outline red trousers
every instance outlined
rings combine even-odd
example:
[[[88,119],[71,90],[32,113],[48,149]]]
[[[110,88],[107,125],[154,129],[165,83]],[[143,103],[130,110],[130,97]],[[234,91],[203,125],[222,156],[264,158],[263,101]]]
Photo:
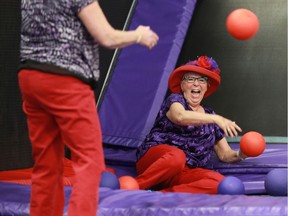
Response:
[[[64,145],[67,145],[71,151],[72,158],[72,166],[75,173],[75,180],[68,208],[68,216],[95,216],[98,206],[98,192],[101,174],[105,167],[100,125],[96,108],[94,93],[88,85],[77,79],[72,77],[45,73],[33,70],[21,70],[18,76],[20,88],[23,99],[23,109],[27,116],[29,135],[31,141],[33,158],[35,162],[32,172],[32,187],[30,205],[30,216],[37,216],[43,215],[48,216],[63,216],[64,200],[63,173],[64,149]]]
[[[214,171],[201,168],[190,168],[186,165],[186,157],[183,151],[176,147],[165,144],[162,144],[157,146],[151,147],[145,154],[136,164],[138,174],[139,174],[136,178],[139,184],[140,189],[146,189],[159,190],[163,192],[184,192],[197,193],[216,194],[218,185],[220,181],[224,178],[224,176]]]

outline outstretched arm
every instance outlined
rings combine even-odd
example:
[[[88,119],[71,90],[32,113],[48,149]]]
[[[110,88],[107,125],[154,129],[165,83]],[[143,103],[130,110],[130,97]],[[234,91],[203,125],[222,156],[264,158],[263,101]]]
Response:
[[[171,105],[169,110],[166,114],[170,121],[172,121],[174,124],[186,126],[191,125],[195,125],[212,124],[214,123],[218,125],[224,132],[226,136],[235,137],[233,136],[238,136],[238,132],[236,131],[242,131],[240,127],[234,122],[219,115],[214,114],[210,114],[198,112],[193,111],[185,110],[181,103],[176,102]]]
[[[238,162],[246,158],[247,158],[247,156],[243,154],[240,150],[236,151],[232,149],[231,148],[228,143],[226,139],[227,138],[223,138],[215,144],[214,149],[220,161],[228,163]]]
[[[124,31],[119,30],[115,29],[110,25],[105,16],[98,2],[96,1],[87,6],[80,11],[78,15],[81,20],[87,29],[88,31],[97,42],[104,47],[112,49],[117,48],[122,48],[130,45],[136,43],[138,43],[151,49],[156,45],[159,39],[157,34],[151,30],[148,26],[139,26],[136,30]]]

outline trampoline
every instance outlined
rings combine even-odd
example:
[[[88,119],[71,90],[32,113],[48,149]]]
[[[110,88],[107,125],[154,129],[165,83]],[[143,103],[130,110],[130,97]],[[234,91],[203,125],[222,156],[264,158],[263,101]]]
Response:
[[[287,144],[268,144],[263,154],[256,158],[250,158],[235,164],[228,164],[218,161],[217,157],[213,157],[207,167],[218,171],[227,176],[235,176],[243,181],[245,188],[245,195],[216,195],[163,192],[143,190],[113,190],[109,188],[100,188],[100,195],[98,213],[99,216],[154,216],[186,216],[190,215],[221,216],[261,216],[285,216],[288,214],[287,203],[287,197],[267,195],[264,185],[265,177],[270,170],[274,169],[287,168]],[[0,172],[0,215],[7,216],[22,216],[29,215],[29,205],[31,186],[31,169],[25,169],[21,170],[16,170]],[[118,177],[125,175],[135,176],[135,150],[129,149],[120,149],[106,146],[105,150],[106,164],[110,170],[114,170]],[[65,165],[65,176],[64,180],[65,188],[65,204],[64,215],[67,215],[67,210],[69,198],[72,190],[73,178],[73,173],[70,162],[66,158]],[[239,147],[239,143],[230,143],[231,147],[235,149]]]

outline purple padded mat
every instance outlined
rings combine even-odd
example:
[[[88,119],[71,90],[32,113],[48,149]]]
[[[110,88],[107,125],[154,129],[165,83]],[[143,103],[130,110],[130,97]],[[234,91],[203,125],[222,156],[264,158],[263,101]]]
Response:
[[[275,197],[261,194],[265,194],[264,181],[265,176],[271,169],[287,167],[287,144],[267,144],[267,147],[262,155],[256,158],[251,158],[235,164],[220,163],[214,156],[209,164],[210,167],[226,175],[231,175],[239,177],[243,182],[245,187],[246,195],[213,195],[201,194],[151,192],[142,190],[129,191],[125,190],[113,190],[106,188],[100,188],[100,198],[99,203],[98,216],[157,216],[186,216],[190,215],[213,216],[244,216],[287,216],[287,197]],[[31,186],[0,182],[0,215],[29,215],[29,203]],[[105,150],[106,162],[108,166],[114,168],[118,176],[125,175],[135,175],[135,150],[123,149],[115,149],[106,147]],[[66,186],[65,191],[66,202],[65,205],[65,216],[67,213],[68,200],[70,196],[72,187]],[[238,149],[239,144],[231,144],[232,148]]]
[[[194,11],[197,0],[147,0],[143,1],[138,1],[129,28],[134,30],[139,24],[150,26],[159,36],[160,40],[156,47],[151,50],[145,48],[138,45],[127,47],[121,51],[109,82],[107,86],[103,100],[99,107],[99,117],[101,124],[104,143],[111,144],[116,146],[135,147],[139,145],[151,128],[164,98],[167,90],[168,77],[175,67]]]
[[[258,196],[236,195],[214,195],[200,194],[178,193],[172,193],[152,192],[141,190],[130,191],[126,190],[114,190],[106,188],[100,188],[100,198],[99,203],[98,216],[185,216],[227,216],[287,216],[287,197]],[[29,215],[29,202],[31,186],[0,182],[0,215],[7,216],[11,215],[16,216],[24,216]],[[67,205],[71,192],[72,187],[65,186],[65,195],[66,199],[64,215],[67,215]]]

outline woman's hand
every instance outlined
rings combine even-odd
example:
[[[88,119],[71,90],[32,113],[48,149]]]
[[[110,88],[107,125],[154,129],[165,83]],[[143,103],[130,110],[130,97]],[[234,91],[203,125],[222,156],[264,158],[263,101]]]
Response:
[[[235,137],[233,136],[238,136],[238,132],[236,131],[242,132],[242,130],[235,122],[225,118],[219,115],[215,115],[214,117],[214,121],[224,132],[226,136]]]
[[[151,49],[156,45],[157,45],[159,38],[157,34],[151,30],[149,26],[141,26],[141,25],[134,31],[136,32],[138,37],[136,42]]]
[[[233,163],[241,161],[247,158],[249,156],[247,156],[240,151],[242,150],[238,150],[236,151],[232,149],[231,148],[227,141],[225,137],[220,140],[214,145],[214,149],[220,161],[228,163]]]

